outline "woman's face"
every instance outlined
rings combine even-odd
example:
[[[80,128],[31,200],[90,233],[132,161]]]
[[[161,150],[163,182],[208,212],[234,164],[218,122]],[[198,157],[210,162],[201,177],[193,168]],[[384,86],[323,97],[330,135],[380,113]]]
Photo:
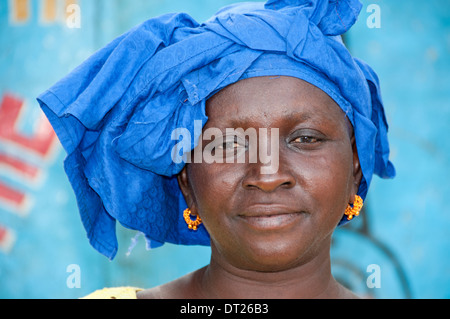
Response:
[[[361,176],[350,124],[342,110],[327,94],[307,82],[291,77],[257,77],[240,81],[223,89],[207,102],[206,111],[209,119],[204,129],[219,128],[223,135],[223,143],[212,144],[215,151],[230,155],[244,153],[245,159],[231,163],[205,162],[188,164],[179,175],[179,183],[192,213],[199,214],[210,235],[213,252],[232,265],[241,269],[260,271],[278,271],[290,268],[307,261],[322,251],[329,250],[331,234],[342,217],[346,206],[354,200]],[[268,148],[271,159],[272,170],[268,173],[260,168],[270,165],[260,157],[264,150],[258,145],[250,145],[251,140],[227,135],[226,128],[256,129],[258,141]],[[250,151],[254,152],[257,147],[257,160],[250,160]],[[201,146],[203,151],[211,141],[204,138]]]

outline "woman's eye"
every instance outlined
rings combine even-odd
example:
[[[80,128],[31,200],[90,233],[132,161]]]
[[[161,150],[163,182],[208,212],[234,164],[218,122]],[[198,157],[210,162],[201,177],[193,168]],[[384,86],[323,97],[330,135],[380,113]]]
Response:
[[[232,138],[234,139],[225,140],[217,147],[224,150],[233,150],[238,148],[245,147],[241,142],[236,139]]]
[[[298,143],[307,144],[311,144],[316,143],[320,141],[320,139],[315,137],[309,136],[301,136],[296,138],[295,138],[293,142]]]
[[[232,149],[239,147],[240,147],[239,143],[238,143],[234,141],[227,141],[223,142],[220,146],[219,144],[219,148],[227,150]]]

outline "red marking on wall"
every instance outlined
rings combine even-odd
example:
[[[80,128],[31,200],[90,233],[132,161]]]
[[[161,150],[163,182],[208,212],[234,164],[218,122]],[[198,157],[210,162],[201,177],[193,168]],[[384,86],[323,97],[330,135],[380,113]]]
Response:
[[[23,154],[32,155],[36,158],[45,163],[51,155],[57,140],[56,136],[50,124],[43,114],[38,120],[37,127],[31,135],[27,135],[20,132],[19,125],[21,116],[24,111],[24,100],[10,94],[5,94],[2,99],[0,105],[0,145],[5,146],[6,151],[0,151],[0,177],[5,176],[16,179],[25,186],[29,186],[36,182],[44,169],[41,165],[25,160]],[[30,207],[30,200],[26,190],[10,185],[4,180],[4,182],[0,181],[0,206],[20,215],[26,215]],[[8,151],[12,149],[17,150],[14,152]],[[17,156],[20,152],[21,156]]]
[[[6,171],[12,171],[16,175],[20,175],[27,179],[31,179],[35,180],[38,177],[40,170],[36,167],[23,161],[17,159],[12,156],[5,154],[0,154],[0,168],[2,168]]]
[[[22,192],[14,189],[0,182],[0,195],[1,193],[0,200],[1,200],[13,206],[18,207],[22,206],[24,204],[25,198],[25,194]]]
[[[16,238],[15,233],[11,230],[7,228],[0,225],[0,251],[7,253],[10,251],[14,243]]]
[[[17,145],[27,150],[32,151],[41,156],[44,157],[48,154],[55,138],[55,135],[50,124],[43,116],[38,124],[38,128],[33,136],[27,136],[17,131],[16,128],[24,101],[9,94],[5,94],[0,105],[0,140]]]

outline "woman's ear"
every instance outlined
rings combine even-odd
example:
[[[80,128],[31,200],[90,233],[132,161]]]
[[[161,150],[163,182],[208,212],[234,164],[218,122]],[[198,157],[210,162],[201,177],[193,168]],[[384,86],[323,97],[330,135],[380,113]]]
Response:
[[[187,165],[185,165],[183,169],[181,171],[177,176],[178,184],[187,204],[192,213],[194,214],[198,213],[196,204],[195,199],[192,188],[189,182],[189,178],[187,169]]]
[[[356,143],[354,135],[353,135],[351,139],[352,148],[353,152],[353,177],[354,183],[352,191],[352,201],[354,200],[354,196],[357,194],[362,178],[362,174]]]

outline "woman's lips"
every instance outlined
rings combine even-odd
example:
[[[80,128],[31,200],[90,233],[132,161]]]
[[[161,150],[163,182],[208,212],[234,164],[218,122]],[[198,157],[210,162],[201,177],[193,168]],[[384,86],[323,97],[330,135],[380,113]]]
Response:
[[[244,213],[238,215],[238,217],[245,221],[247,223],[253,228],[264,230],[274,230],[279,229],[290,226],[292,224],[296,223],[299,219],[303,217],[304,213],[305,212],[297,211],[281,206],[269,205],[258,205],[260,206],[250,208]]]

